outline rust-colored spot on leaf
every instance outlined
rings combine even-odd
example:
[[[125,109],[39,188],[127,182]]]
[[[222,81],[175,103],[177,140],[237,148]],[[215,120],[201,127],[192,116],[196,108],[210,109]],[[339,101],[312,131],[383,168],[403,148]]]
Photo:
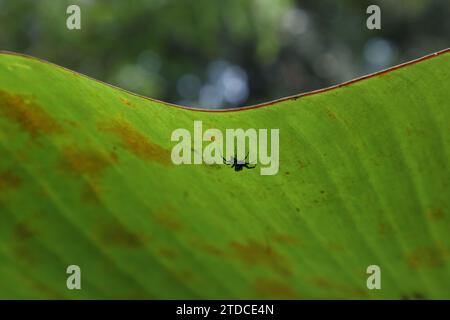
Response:
[[[182,231],[184,228],[184,224],[174,215],[166,211],[163,211],[155,213],[152,216],[157,223],[162,226],[169,230],[174,231]]]
[[[67,170],[77,174],[83,174],[90,177],[98,177],[103,171],[107,167],[117,161],[117,158],[112,154],[107,154],[94,150],[84,150],[74,146],[69,146],[62,150],[62,158],[63,164],[66,169]]]
[[[129,230],[126,227],[119,223],[115,223],[113,224],[109,223],[105,224],[103,222],[98,233],[101,241],[107,245],[112,245],[134,249],[143,247],[150,237],[145,237]]]
[[[0,191],[4,191],[11,188],[16,188],[20,185],[21,181],[19,177],[11,171],[7,170],[8,171],[1,172],[0,175]]]
[[[14,229],[13,233],[13,237],[12,246],[14,255],[19,259],[23,261],[28,264],[35,263],[36,259],[33,251],[30,247],[29,241],[36,235],[36,232],[30,227],[29,223],[25,221],[20,221],[22,222],[18,222]]]
[[[237,258],[244,263],[249,266],[261,265],[265,265],[273,269],[279,273],[286,275],[290,275],[291,273],[290,269],[288,268],[286,259],[275,251],[269,244],[264,244],[251,240],[245,243],[233,242],[229,245]]]
[[[298,160],[298,164],[300,169],[302,169],[307,167],[311,164],[309,162],[305,161]]]
[[[32,237],[33,237],[35,233],[30,227],[27,223],[21,222],[17,224],[15,229],[14,231],[14,235],[17,240],[24,241],[28,240]]]
[[[44,134],[51,134],[58,133],[62,131],[60,127],[56,121],[47,111],[37,104],[31,96],[12,94],[2,90],[0,90],[0,113],[14,122],[31,135],[32,139]]]
[[[278,280],[270,279],[257,279],[254,284],[254,288],[257,294],[259,294],[262,298],[267,299],[302,299],[289,284],[282,282]]]
[[[81,181],[83,189],[81,196],[84,201],[91,202],[98,202],[101,189],[98,181],[105,169],[109,166],[118,162],[118,158],[114,152],[107,154],[107,153],[94,150],[82,149],[76,146],[67,146],[61,152],[61,165],[64,170],[68,172]]]
[[[345,251],[345,247],[337,243],[331,242],[333,243],[329,243],[328,248],[333,251],[336,252],[341,252]]]
[[[130,101],[124,98],[121,97],[119,98],[122,103],[123,104],[129,107],[135,107]]]
[[[367,290],[361,288],[357,288],[350,286],[332,282],[332,281],[327,279],[323,277],[316,277],[311,279],[312,283],[318,287],[328,292],[328,295],[330,292],[334,292],[340,296],[347,298],[355,297],[356,298],[364,297],[368,296]]]
[[[9,170],[5,170],[7,171],[0,172],[0,211],[4,206],[6,202],[8,197],[7,190],[10,190],[15,189],[19,187],[21,183],[21,180],[16,174]]]
[[[142,159],[149,161],[155,161],[164,165],[169,165],[171,162],[170,152],[157,144],[152,142],[143,134],[126,122],[122,121],[117,121],[106,124],[99,125],[99,129],[105,131],[114,133],[122,141],[122,147]]]
[[[392,233],[392,226],[388,223],[384,222],[380,222],[378,226],[379,233],[383,235],[387,235]]]
[[[291,275],[292,273],[288,265],[288,261],[274,250],[270,245],[267,245],[251,240],[244,243],[233,242],[229,244],[229,248],[224,248],[204,242],[199,239],[194,239],[190,242],[192,246],[199,249],[208,254],[221,258],[226,258],[237,259],[247,266],[254,267],[258,265],[262,265],[268,267],[285,276],[287,275]],[[284,237],[282,241],[287,240]]]
[[[66,299],[66,297],[58,292],[53,288],[49,285],[48,285],[43,282],[32,279],[27,278],[25,281],[30,285],[30,287],[42,297],[45,297],[45,299],[56,300],[62,300]]]
[[[430,220],[435,221],[441,220],[446,217],[445,216],[444,210],[441,208],[436,208],[429,210],[426,215]]]
[[[327,109],[325,110],[328,117],[333,120],[337,120],[337,117],[335,113],[329,109]]]
[[[436,245],[432,246],[423,246],[419,247],[412,252],[406,255],[406,261],[410,267],[414,268],[429,267],[433,268],[440,267],[445,265],[445,260],[450,254],[448,249],[441,243],[437,243]]]
[[[93,203],[99,203],[100,201],[101,190],[96,180],[95,180],[90,183],[86,181],[83,181],[83,189],[81,193],[81,199],[86,202]]]
[[[275,241],[284,244],[293,245],[298,243],[298,239],[290,235],[286,234],[274,234],[271,238]]]
[[[315,285],[321,288],[328,289],[332,287],[332,284],[326,278],[320,277],[315,277],[317,278],[313,278],[312,281]]]

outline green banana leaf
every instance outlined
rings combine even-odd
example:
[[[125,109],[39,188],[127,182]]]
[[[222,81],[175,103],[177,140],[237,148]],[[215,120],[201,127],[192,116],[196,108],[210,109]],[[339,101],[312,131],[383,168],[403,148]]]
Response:
[[[0,298],[7,299],[239,299],[243,298],[262,299],[450,299],[450,49],[401,66],[329,89],[287,98],[263,105],[236,110],[211,112],[182,108],[127,92],[41,60],[7,52],[0,53]],[[171,133],[178,128],[192,129],[195,120],[202,120],[204,130],[208,128],[276,128],[280,130],[279,172],[275,175],[260,175],[260,169],[236,171],[226,165],[174,165],[171,160]],[[81,290],[69,290],[66,285],[70,264],[81,267]],[[369,290],[367,268],[375,264],[381,269],[381,289]]]

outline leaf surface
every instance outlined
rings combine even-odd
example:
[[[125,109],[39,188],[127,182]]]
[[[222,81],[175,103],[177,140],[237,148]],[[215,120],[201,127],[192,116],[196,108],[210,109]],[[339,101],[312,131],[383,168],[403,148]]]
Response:
[[[40,60],[9,53],[0,53],[0,298],[160,298],[164,299],[203,298],[349,298],[358,299],[381,298],[450,298],[450,107],[450,54],[448,50],[401,67],[317,93],[291,97],[262,106],[227,112],[204,112],[180,108],[138,96]],[[194,120],[203,120],[203,129],[250,128],[280,128],[280,171],[274,176],[259,175],[259,169],[236,172],[224,165],[174,165],[171,161],[171,133],[179,127],[193,131]],[[382,290],[367,290],[366,267],[379,264],[382,272]],[[82,269],[82,290],[68,290],[66,268],[74,263]]]

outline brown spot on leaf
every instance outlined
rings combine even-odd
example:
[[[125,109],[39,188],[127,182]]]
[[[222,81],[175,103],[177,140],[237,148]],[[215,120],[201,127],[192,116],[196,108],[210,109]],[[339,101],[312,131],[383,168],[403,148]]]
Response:
[[[104,131],[113,133],[122,141],[122,147],[142,159],[149,161],[155,161],[164,165],[169,165],[171,162],[170,152],[157,144],[152,142],[143,134],[126,122],[122,121],[117,121],[106,124],[99,125],[99,128]]]
[[[392,226],[388,223],[384,222],[380,222],[378,226],[379,233],[383,235],[387,235],[391,233],[392,233]]]
[[[278,280],[270,279],[257,279],[254,284],[254,288],[257,294],[259,294],[262,298],[267,299],[299,299],[301,298],[289,284],[282,282]]]
[[[65,297],[49,285],[43,282],[33,279],[27,278],[26,281],[32,289],[36,291],[39,295],[39,296],[43,296],[47,299],[58,300],[63,300],[67,297]]]
[[[298,240],[294,237],[290,235],[286,234],[274,234],[271,238],[275,241],[281,243],[291,245],[298,243]]]
[[[335,113],[329,109],[327,109],[325,110],[328,117],[333,120],[337,120],[337,117]]]
[[[304,161],[298,160],[298,162],[300,169],[302,169],[310,165],[310,163],[306,161]]]
[[[5,171],[0,173],[0,191],[3,192],[7,189],[13,188],[17,188],[20,185],[21,181],[19,177],[11,171]]]
[[[21,184],[21,180],[16,174],[9,170],[5,170],[7,171],[0,172],[0,209],[2,209],[5,205],[8,196],[6,191],[12,189],[18,188]]]
[[[335,252],[340,252],[345,251],[345,247],[337,243],[331,242],[333,243],[329,243],[328,248],[329,246],[329,249]]]
[[[90,183],[86,181],[83,181],[83,188],[81,194],[81,199],[86,202],[93,203],[99,203],[100,201],[101,190],[97,182],[95,181]]]
[[[316,277],[311,279],[312,283],[318,287],[327,291],[328,292],[333,291],[345,298],[356,298],[365,297],[369,294],[365,290],[361,288],[357,288],[349,286],[336,283],[323,277]]]
[[[150,237],[145,237],[129,230],[123,225],[118,222],[113,224],[110,223],[106,224],[102,223],[101,227],[99,229],[99,235],[100,239],[104,244],[135,249],[136,248],[140,248],[145,245],[145,242],[149,240]]]
[[[51,115],[47,113],[47,111],[37,104],[31,96],[12,94],[2,90],[0,90],[0,113],[21,127],[21,129],[29,133],[33,139],[43,134],[52,134],[62,132],[61,128]]]
[[[129,107],[134,107],[134,105],[128,100],[124,98],[121,97],[119,98],[121,102],[125,105]]]
[[[265,265],[273,269],[279,273],[286,275],[290,275],[291,273],[290,269],[288,268],[286,259],[275,251],[269,244],[264,244],[251,240],[244,243],[232,242],[230,245],[231,249],[236,257],[242,262],[249,266],[261,265]]]
[[[409,266],[413,268],[429,267],[433,268],[438,267],[445,265],[445,260],[449,255],[449,250],[445,246],[438,242],[435,246],[423,246],[419,247],[412,252],[406,255],[406,261]]]
[[[176,216],[172,214],[167,211],[163,211],[161,212],[157,212],[152,215],[155,221],[160,225],[171,231],[181,231],[184,229],[184,225]]]
[[[441,208],[435,208],[430,210],[429,210],[426,215],[430,220],[437,221],[443,219],[445,216],[444,210]]]
[[[206,243],[198,239],[194,239],[191,243],[192,246],[219,258],[227,258],[236,259],[248,266],[252,267],[260,265],[266,266],[283,275],[291,275],[291,271],[288,265],[288,261],[274,250],[271,246],[262,244],[252,240],[242,243],[234,242],[230,243],[229,248],[222,248],[218,246]],[[286,237],[281,240],[286,241]],[[288,241],[292,241],[290,238]]]
[[[19,224],[18,222],[14,231],[14,236],[16,240],[22,241],[26,241],[33,237],[35,233],[26,222],[21,222]]]
[[[320,277],[315,277],[317,278],[313,278],[312,281],[315,285],[321,288],[328,289],[332,287],[332,284],[326,278]]]
[[[69,146],[62,150],[62,162],[65,169],[76,174],[82,174],[91,177],[96,177],[100,176],[104,169],[110,165],[116,162],[117,160],[113,153],[107,154],[94,150],[84,150],[74,146]]]
[[[88,202],[98,202],[101,189],[98,181],[105,169],[109,166],[119,162],[115,152],[107,153],[95,150],[86,149],[82,149],[76,146],[68,146],[61,151],[61,165],[64,170],[68,172],[81,181],[83,190],[81,194],[82,199]]]
[[[27,221],[22,221],[17,223],[13,232],[13,237],[12,246],[14,254],[18,259],[23,261],[28,264],[35,263],[36,259],[34,254],[34,250],[31,249],[29,241],[37,234],[31,227]]]

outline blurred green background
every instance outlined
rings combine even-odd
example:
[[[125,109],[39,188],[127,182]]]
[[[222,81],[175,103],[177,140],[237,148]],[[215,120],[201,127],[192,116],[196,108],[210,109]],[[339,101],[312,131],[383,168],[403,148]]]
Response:
[[[227,108],[253,104],[336,84],[416,58],[448,47],[450,36],[450,0],[382,0],[378,1],[350,0],[229,0],[225,1],[207,0],[0,0],[0,49],[24,53],[44,59],[101,80],[150,97],[187,106],[210,108]],[[371,4],[380,5],[382,12],[382,30],[368,30],[366,26],[366,7]],[[66,25],[66,7],[74,3],[81,7],[81,30],[67,30]]]

